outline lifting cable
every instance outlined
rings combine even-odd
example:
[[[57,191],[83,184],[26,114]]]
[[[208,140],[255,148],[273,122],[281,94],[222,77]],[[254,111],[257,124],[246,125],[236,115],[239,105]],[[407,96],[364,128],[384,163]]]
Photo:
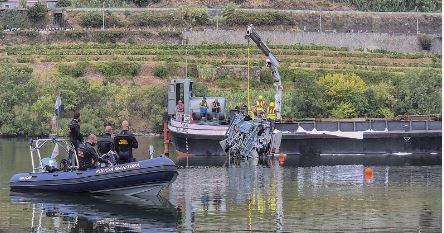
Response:
[[[251,111],[250,98],[250,40],[251,39],[247,38],[247,114],[251,116],[254,121],[254,113],[253,115]]]

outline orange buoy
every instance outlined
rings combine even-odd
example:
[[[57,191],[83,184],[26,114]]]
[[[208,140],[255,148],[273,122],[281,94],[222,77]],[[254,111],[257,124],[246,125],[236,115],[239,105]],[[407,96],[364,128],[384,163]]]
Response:
[[[279,162],[284,162],[285,161],[285,157],[282,151],[281,153],[280,151]]]
[[[373,169],[370,167],[365,167],[364,172],[364,177],[367,182],[369,182],[373,177]]]
[[[280,151],[279,160],[279,164],[280,166],[284,166],[285,160],[285,156],[282,151],[281,153]]]

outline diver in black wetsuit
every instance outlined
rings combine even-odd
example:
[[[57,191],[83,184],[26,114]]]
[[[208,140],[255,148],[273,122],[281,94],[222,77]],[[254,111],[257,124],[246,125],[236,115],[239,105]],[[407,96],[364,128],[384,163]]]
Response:
[[[117,135],[114,138],[116,152],[118,153],[119,157],[119,164],[133,162],[136,160],[133,158],[132,149],[134,148],[138,148],[138,142],[134,135],[130,132],[129,131],[129,124],[127,121],[123,121],[122,124],[122,131]]]
[[[97,142],[97,138],[95,135],[91,134],[88,138],[88,142],[79,145],[77,152],[77,154],[79,162],[79,170],[85,170],[90,169],[95,167],[96,162],[105,163],[111,165],[111,161],[103,159],[99,157],[98,156],[94,148]]]
[[[79,146],[79,144],[83,142],[83,136],[80,132],[80,123],[79,125],[80,119],[80,113],[78,112],[76,112],[73,117],[69,125],[70,133],[69,131],[70,140],[76,151]]]

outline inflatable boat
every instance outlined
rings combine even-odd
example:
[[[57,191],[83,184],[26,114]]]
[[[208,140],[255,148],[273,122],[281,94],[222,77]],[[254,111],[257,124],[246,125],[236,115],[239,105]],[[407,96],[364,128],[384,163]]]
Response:
[[[83,171],[78,169],[78,161],[76,153],[67,139],[62,139],[55,138],[51,139],[30,140],[30,151],[32,168],[32,172],[15,174],[10,180],[10,187],[12,191],[23,190],[43,190],[75,192],[103,193],[107,194],[130,195],[142,194],[147,195],[157,195],[161,189],[174,181],[178,174],[175,163],[167,157],[162,156],[155,158],[134,162],[109,166],[100,165],[96,168]],[[54,149],[50,157],[41,159],[41,147],[49,144],[54,144]],[[67,155],[67,159],[62,159],[60,163],[60,169],[55,158],[59,155],[59,147],[63,148]],[[37,167],[35,162],[37,159]]]

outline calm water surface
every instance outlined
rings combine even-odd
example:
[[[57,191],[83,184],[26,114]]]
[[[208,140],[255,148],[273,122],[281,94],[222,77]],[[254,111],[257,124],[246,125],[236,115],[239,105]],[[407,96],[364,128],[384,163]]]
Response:
[[[279,232],[309,232],[313,231],[332,232],[342,231],[353,232],[442,232],[441,213],[441,166],[373,167],[373,178],[367,179],[364,175],[364,167],[360,165],[308,167],[281,167],[273,162],[269,167],[244,164],[231,167],[204,167],[180,168],[177,180],[169,187],[161,192],[161,198],[80,195],[41,192],[25,193],[10,192],[8,184],[10,178],[13,174],[30,170],[29,150],[25,139],[0,139],[0,232],[211,232],[215,231],[232,232],[242,231]],[[142,145],[136,152],[137,159],[145,158],[148,144],[153,144],[157,151],[162,151],[162,138],[138,138]]]

